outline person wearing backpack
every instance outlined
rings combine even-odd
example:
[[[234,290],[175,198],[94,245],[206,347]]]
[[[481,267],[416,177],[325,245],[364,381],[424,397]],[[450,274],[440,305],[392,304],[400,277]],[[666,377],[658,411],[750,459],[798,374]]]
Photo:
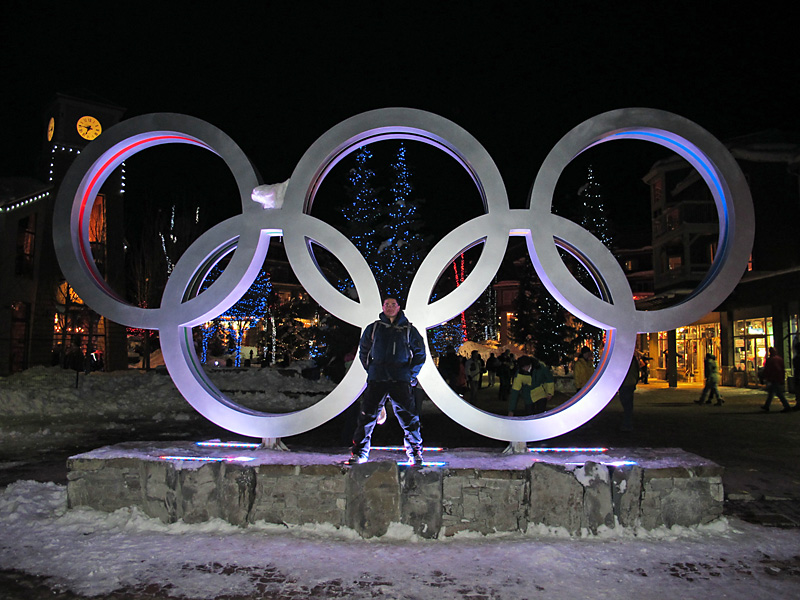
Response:
[[[369,457],[371,436],[386,398],[392,402],[393,410],[404,432],[404,444],[410,464],[422,466],[422,441],[420,429],[420,420],[414,392],[419,372],[426,359],[424,342],[419,332],[407,319],[401,309],[397,299],[389,297],[384,300],[382,312],[377,320],[365,328],[359,347],[359,358],[367,373],[367,386],[361,397],[360,410],[348,464],[358,464],[366,462]]]

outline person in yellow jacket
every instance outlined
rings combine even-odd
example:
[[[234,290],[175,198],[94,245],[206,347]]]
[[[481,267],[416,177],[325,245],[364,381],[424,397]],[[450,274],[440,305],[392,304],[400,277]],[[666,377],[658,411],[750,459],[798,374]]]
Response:
[[[594,372],[594,366],[592,360],[592,353],[590,349],[584,346],[581,350],[578,359],[573,366],[574,380],[576,391],[579,391],[591,378]]]
[[[523,401],[527,415],[540,413],[546,410],[547,401],[551,399],[554,393],[554,381],[552,373],[548,367],[533,357],[522,356],[517,362],[519,372],[514,378],[509,397],[509,410],[508,415],[513,417],[520,397]]]

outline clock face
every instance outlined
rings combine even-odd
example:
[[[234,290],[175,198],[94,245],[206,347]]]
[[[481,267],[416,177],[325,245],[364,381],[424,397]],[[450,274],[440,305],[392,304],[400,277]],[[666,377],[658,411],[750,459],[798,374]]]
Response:
[[[102,128],[99,121],[95,118],[91,116],[83,116],[78,121],[76,127],[80,136],[87,140],[93,140],[101,134]]]
[[[47,130],[47,141],[52,141],[54,133],[55,123],[55,122],[53,117],[51,117],[48,123]]]

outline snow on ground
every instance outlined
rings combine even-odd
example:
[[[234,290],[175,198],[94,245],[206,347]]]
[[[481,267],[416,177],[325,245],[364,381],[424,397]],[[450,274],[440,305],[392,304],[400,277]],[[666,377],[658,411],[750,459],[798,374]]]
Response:
[[[87,597],[107,595],[115,591],[154,593],[154,597],[217,598],[310,597],[385,598],[539,598],[582,599],[589,598],[686,599],[739,598],[796,598],[800,585],[800,533],[796,530],[768,529],[737,522],[732,525],[723,520],[704,528],[662,530],[654,532],[610,533],[588,539],[561,538],[558,532],[537,531],[526,536],[460,536],[450,540],[422,541],[398,525],[391,540],[365,541],[352,532],[325,527],[287,528],[261,523],[244,530],[219,521],[193,525],[178,523],[169,526],[127,508],[108,514],[85,509],[67,510],[64,486],[21,481],[7,487],[0,497],[0,567],[46,576],[54,591],[67,591]]]
[[[77,414],[115,414],[123,418],[128,415],[140,416],[162,412],[191,410],[189,405],[180,395],[166,372],[160,370],[147,372],[136,370],[79,374],[76,388],[76,373],[56,367],[37,366],[9,377],[0,379],[0,417],[37,417],[54,418]],[[220,390],[231,393],[233,397],[244,392],[248,398],[258,398],[266,410],[277,412],[284,410],[296,410],[316,401],[334,387],[333,383],[324,378],[315,381],[301,377],[300,372],[306,364],[298,362],[291,369],[260,368],[240,369],[212,369],[208,371],[209,378]]]
[[[179,424],[203,419],[180,394],[165,370],[142,371],[133,369],[127,371],[82,373],[76,378],[75,372],[55,367],[38,366],[0,380],[0,469],[4,466],[1,459],[18,458],[30,452],[35,453],[83,444],[99,432],[130,431],[145,422],[153,427],[162,422],[173,427]],[[327,378],[314,381],[299,376],[304,364],[297,362],[290,370],[267,369],[209,369],[209,377],[229,398],[247,408],[272,413],[281,413],[302,409],[318,401],[335,386]]]
[[[190,525],[183,523],[166,525],[129,508],[107,514],[85,509],[67,510],[64,486],[20,480],[0,491],[0,570],[14,570],[47,578],[54,591],[69,591],[84,597],[102,597],[117,590],[149,597],[228,598],[290,597],[295,598],[485,598],[495,600],[518,598],[629,598],[646,599],[796,598],[800,589],[800,530],[769,528],[723,519],[707,527],[650,531],[607,530],[596,536],[570,538],[561,530],[532,529],[527,535],[461,536],[445,540],[419,540],[398,524],[380,541],[362,540],[352,531],[324,526],[288,528],[260,523],[243,530],[219,521]],[[68,431],[84,420],[90,430],[101,419],[165,419],[194,413],[165,374],[135,372],[81,375],[76,390],[74,373],[55,368],[36,368],[0,381],[0,441],[15,443],[14,433],[27,426],[50,432]],[[260,393],[272,410],[314,402],[333,385],[282,375],[275,369],[253,369],[236,373],[229,371],[212,374],[218,387]]]

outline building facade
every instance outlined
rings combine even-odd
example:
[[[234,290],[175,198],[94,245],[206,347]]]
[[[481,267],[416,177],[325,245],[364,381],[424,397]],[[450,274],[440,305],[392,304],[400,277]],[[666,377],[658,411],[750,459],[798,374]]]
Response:
[[[0,244],[0,375],[7,375],[35,365],[50,365],[59,361],[61,352],[75,340],[79,340],[84,352],[96,352],[110,369],[126,367],[125,330],[90,310],[64,279],[59,269],[52,238],[53,207],[60,183],[75,158],[86,145],[119,120],[125,110],[98,99],[82,99],[58,94],[43,114],[42,145],[36,178],[0,178],[0,228],[3,240]],[[120,171],[109,178],[95,202],[90,220],[90,241],[96,264],[114,289],[121,289],[124,282],[122,212],[122,198],[124,191],[124,174]]]
[[[800,215],[800,137],[772,131],[742,137],[729,141],[727,146],[744,173],[752,194],[756,226],[752,255],[741,281],[726,301],[714,312],[677,330],[642,336],[639,344],[653,356],[653,374],[671,381],[704,379],[703,358],[708,353],[716,355],[725,385],[756,385],[769,347],[775,347],[785,360],[790,374],[799,332],[800,298],[800,239],[794,231]],[[643,310],[677,303],[689,296],[707,274],[714,260],[719,236],[719,221],[714,201],[706,185],[697,172],[681,159],[676,157],[657,162],[643,180],[650,185],[653,232],[653,296],[636,303]]]

